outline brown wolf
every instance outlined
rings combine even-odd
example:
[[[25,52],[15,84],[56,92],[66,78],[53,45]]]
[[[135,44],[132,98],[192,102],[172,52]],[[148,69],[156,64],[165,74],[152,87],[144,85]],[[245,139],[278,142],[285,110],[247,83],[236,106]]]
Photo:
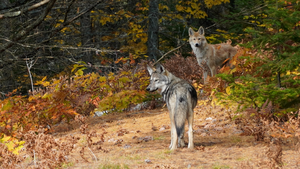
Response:
[[[194,115],[193,110],[197,103],[197,94],[195,88],[190,84],[186,81],[175,76],[166,70],[162,65],[158,65],[155,69],[147,66],[148,71],[150,75],[150,83],[146,90],[152,92],[161,89],[161,94],[166,102],[169,112],[171,124],[171,143],[169,147],[172,151],[178,147],[182,147],[185,146],[184,139],[184,133],[185,121],[188,120],[188,135],[189,139],[188,148],[192,149],[194,148],[193,137],[193,131],[192,126],[193,128]]]
[[[211,76],[215,76],[217,72],[217,68],[222,65],[225,60],[229,58],[232,59],[233,56],[237,53],[237,49],[228,44],[218,44],[214,45],[212,44],[208,44],[206,39],[204,35],[204,27],[203,29],[202,25],[196,33],[192,28],[189,28],[189,42],[196,56],[198,63],[201,67],[203,70],[204,83],[205,83],[208,73],[209,70],[211,74]]]

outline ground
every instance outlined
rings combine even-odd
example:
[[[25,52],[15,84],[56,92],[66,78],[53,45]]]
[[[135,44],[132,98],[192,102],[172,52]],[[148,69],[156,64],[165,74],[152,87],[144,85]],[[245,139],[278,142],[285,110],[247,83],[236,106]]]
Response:
[[[242,136],[242,131],[238,129],[228,115],[230,112],[220,108],[215,108],[208,106],[198,106],[195,108],[194,137],[195,149],[191,150],[185,147],[172,151],[168,149],[170,142],[169,115],[166,108],[123,113],[114,113],[100,117],[91,117],[87,119],[88,128],[95,131],[100,134],[106,131],[104,142],[101,147],[107,151],[92,148],[90,151],[86,150],[84,156],[88,162],[82,159],[79,152],[82,146],[86,145],[85,136],[79,132],[80,123],[72,121],[71,125],[63,124],[54,127],[52,133],[57,139],[63,138],[68,135],[79,136],[81,139],[72,154],[69,160],[70,162],[64,165],[63,168],[87,168],[92,169],[97,168],[205,168],[211,168],[215,169],[222,168],[263,168],[268,166],[266,154],[269,144],[268,139],[260,142],[256,142],[253,136]],[[294,148],[295,143],[291,140],[286,139],[283,143],[283,168],[296,168],[300,166],[297,161],[299,158],[299,154]],[[187,131],[185,134],[185,142],[188,142]]]

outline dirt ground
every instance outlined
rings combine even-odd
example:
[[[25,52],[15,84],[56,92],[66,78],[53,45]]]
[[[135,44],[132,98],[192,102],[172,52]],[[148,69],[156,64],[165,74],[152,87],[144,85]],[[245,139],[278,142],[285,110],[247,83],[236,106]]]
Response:
[[[195,150],[190,150],[186,146],[173,151],[168,150],[170,142],[169,114],[166,108],[153,110],[145,110],[133,112],[121,113],[115,113],[98,117],[91,117],[86,120],[89,125],[89,130],[95,130],[100,134],[106,131],[105,140],[101,147],[107,151],[94,149],[86,150],[84,156],[88,162],[82,159],[79,152],[82,146],[86,144],[85,135],[81,134],[79,130],[80,124],[74,121],[71,125],[63,124],[54,127],[53,135],[57,138],[62,138],[68,135],[78,136],[81,138],[70,159],[70,163],[65,164],[62,168],[87,168],[91,169],[106,168],[201,168],[206,169],[237,168],[268,168],[268,159],[266,155],[270,140],[266,139],[262,142],[255,142],[254,136],[241,136],[242,131],[238,129],[234,123],[227,115],[231,113],[223,109],[204,106],[195,108],[194,135]],[[300,155],[295,149],[295,144],[293,140],[286,139],[283,143],[283,168],[300,168],[298,163]],[[187,131],[185,134],[185,142],[188,142]],[[187,130],[187,124],[185,129]]]

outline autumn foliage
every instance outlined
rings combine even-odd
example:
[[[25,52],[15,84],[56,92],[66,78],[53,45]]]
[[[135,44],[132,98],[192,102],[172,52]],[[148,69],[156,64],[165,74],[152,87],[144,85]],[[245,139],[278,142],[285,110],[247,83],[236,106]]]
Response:
[[[103,111],[107,110],[122,111],[134,104],[140,103],[146,99],[146,94],[145,89],[148,83],[145,68],[146,61],[131,69],[124,66],[118,73],[119,74],[109,73],[108,75],[102,76],[96,73],[83,74],[84,67],[77,65],[74,66],[74,75],[70,77],[64,76],[47,81],[46,77],[37,83],[41,88],[35,91],[28,97],[16,95],[12,95],[6,99],[1,101],[1,117],[0,121],[2,134],[15,136],[16,132],[23,131],[35,130],[41,127],[45,127],[53,125],[63,121],[67,122],[78,114],[87,115],[93,114],[96,111]]]
[[[87,142],[80,148],[80,157],[88,163],[85,152],[90,151],[94,161],[98,160],[93,155],[93,148],[108,153],[102,144],[107,133],[105,129],[101,128],[102,134],[88,130],[88,125],[85,120],[86,116],[92,116],[97,112],[121,112],[126,111],[137,104],[154,101],[160,95],[147,93],[145,89],[149,82],[149,76],[145,66],[153,62],[142,60],[140,56],[146,54],[146,45],[147,39],[142,22],[145,17],[134,17],[133,22],[129,22],[125,30],[121,29],[112,34],[100,38],[104,41],[108,41],[124,32],[131,36],[124,36],[120,41],[127,42],[120,48],[130,56],[128,58],[119,56],[114,63],[120,67],[109,73],[96,72],[85,73],[86,65],[83,61],[73,64],[72,75],[65,75],[52,79],[45,77],[35,83],[39,88],[31,92],[28,96],[20,95],[17,90],[6,95],[5,99],[0,100],[0,167],[12,168],[24,160],[18,154],[24,148],[28,157],[33,161],[32,166],[37,167],[59,168],[64,164],[80,138],[69,136],[62,140],[57,140],[50,134],[52,126],[76,120],[81,124],[80,132]],[[259,24],[259,30],[247,28],[248,32],[259,37],[249,36],[248,42],[236,46],[239,52],[224,66],[220,68],[217,77],[209,77],[206,84],[202,81],[202,71],[194,56],[183,57],[181,53],[177,53],[162,62],[166,69],[176,76],[186,80],[193,84],[197,91],[199,99],[198,105],[210,107],[218,106],[229,112],[233,110],[228,116],[242,132],[241,136],[253,136],[254,140],[258,142],[269,139],[269,148],[266,155],[269,159],[268,167],[273,168],[280,168],[283,164],[281,139],[294,138],[299,139],[300,132],[299,103],[300,88],[299,57],[299,20],[293,18],[299,16],[299,6],[298,1],[294,5],[281,1],[282,8],[274,10],[274,6],[269,6],[266,15],[250,16],[250,18],[260,17],[264,24]],[[159,23],[175,22],[173,20],[184,20],[183,16],[187,18],[205,18],[207,14],[200,9],[195,0],[187,2],[181,1],[173,8],[183,15],[172,13],[165,13]],[[101,25],[114,24],[120,20],[129,18],[145,10],[146,1],[135,3],[136,13],[127,13],[123,10],[113,11],[115,20],[111,20],[112,14],[100,10],[92,12],[91,18],[99,20],[98,16],[103,16],[100,20]],[[214,1],[205,0],[204,5],[208,8],[229,1],[225,0]],[[161,4],[159,8],[164,12],[168,11],[169,7]],[[167,43],[162,43],[163,50],[167,50],[171,45]],[[127,130],[120,129],[118,135],[127,134]],[[215,36],[206,36],[213,41]],[[115,144],[120,144],[123,140],[117,140]],[[249,163],[241,167],[252,167]],[[100,53],[104,59],[104,53]],[[103,60],[101,64],[107,64]]]

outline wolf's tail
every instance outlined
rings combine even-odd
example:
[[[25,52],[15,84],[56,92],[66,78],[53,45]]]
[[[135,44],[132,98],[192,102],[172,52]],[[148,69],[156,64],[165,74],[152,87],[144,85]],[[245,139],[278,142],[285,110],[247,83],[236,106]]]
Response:
[[[185,95],[180,95],[176,100],[175,112],[174,117],[176,130],[178,138],[183,138],[184,134],[185,121],[187,117],[188,105],[187,96]]]

